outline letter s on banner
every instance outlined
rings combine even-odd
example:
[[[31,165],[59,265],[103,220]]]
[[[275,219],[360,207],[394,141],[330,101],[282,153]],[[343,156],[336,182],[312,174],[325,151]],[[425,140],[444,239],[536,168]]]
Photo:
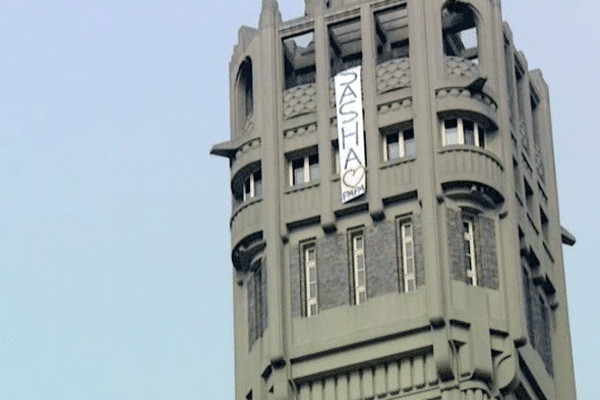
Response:
[[[364,138],[361,79],[361,65],[339,73],[335,77],[335,91],[339,152],[341,192],[342,204],[347,202],[366,193],[366,180]]]

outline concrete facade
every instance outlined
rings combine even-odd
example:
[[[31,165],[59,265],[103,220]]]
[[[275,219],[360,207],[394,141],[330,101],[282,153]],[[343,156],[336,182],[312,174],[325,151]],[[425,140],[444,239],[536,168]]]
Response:
[[[232,200],[231,230],[233,275],[236,399],[462,399],[575,399],[575,389],[561,244],[574,244],[574,238],[560,225],[548,90],[539,70],[529,71],[523,54],[515,50],[510,29],[501,19],[500,0],[306,0],[306,15],[284,23],[275,0],[263,0],[258,29],[242,27],[230,64],[231,140],[214,145],[210,153],[230,159]],[[341,202],[333,75],[361,64],[367,187],[366,194],[345,204]]]

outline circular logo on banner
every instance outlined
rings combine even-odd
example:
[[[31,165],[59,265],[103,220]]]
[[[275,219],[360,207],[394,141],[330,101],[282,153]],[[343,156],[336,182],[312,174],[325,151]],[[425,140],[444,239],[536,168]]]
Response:
[[[365,174],[365,170],[363,166],[360,166],[355,169],[348,169],[344,174],[342,178],[343,182],[347,187],[354,188],[360,183]]]

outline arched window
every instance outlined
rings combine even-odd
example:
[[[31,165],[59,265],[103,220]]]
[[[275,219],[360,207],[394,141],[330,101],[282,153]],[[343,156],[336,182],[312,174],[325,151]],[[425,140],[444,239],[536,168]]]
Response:
[[[444,56],[458,57],[470,60],[477,65],[479,56],[477,19],[474,12],[470,7],[463,3],[457,2],[451,2],[446,4],[442,10],[442,33]]]
[[[246,123],[251,117],[253,113],[253,87],[252,64],[250,58],[246,58],[239,69],[236,81],[236,114],[237,130],[240,131],[245,127]]]

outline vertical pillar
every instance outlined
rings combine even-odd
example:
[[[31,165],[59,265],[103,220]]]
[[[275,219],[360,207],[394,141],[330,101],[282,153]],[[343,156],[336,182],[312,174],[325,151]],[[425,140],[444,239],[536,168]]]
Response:
[[[316,67],[317,107],[317,129],[319,137],[319,160],[321,171],[321,224],[325,232],[330,232],[335,230],[335,218],[332,209],[332,204],[331,197],[339,195],[333,192],[336,188],[333,187],[331,180],[331,173],[333,169],[333,164],[331,156],[330,102],[329,83],[330,72],[329,51],[329,41],[328,28],[323,13],[323,3],[313,4],[315,15],[314,22],[315,60]]]
[[[504,165],[505,210],[511,210],[510,216],[501,212],[499,222],[499,257],[498,262],[499,274],[501,278],[500,289],[505,299],[506,315],[510,336],[514,343],[519,346],[525,343],[525,326],[522,297],[522,272],[520,255],[518,250],[520,245],[517,233],[518,229],[517,221],[519,205],[514,195],[514,178],[515,172],[512,157],[512,142],[510,138],[512,127],[510,120],[510,113],[515,116],[519,115],[517,110],[518,106],[514,58],[512,49],[506,54],[504,47],[504,28],[502,22],[500,5],[496,2],[492,8],[492,24],[489,28],[490,36],[496,39],[488,45],[494,48],[494,53],[499,56],[495,59],[497,78],[488,83],[497,82],[494,88],[498,95],[498,105],[497,116],[501,146],[502,161]],[[518,119],[514,118],[514,127],[518,128]],[[516,83],[508,86],[508,81]],[[511,96],[516,101],[510,101]],[[507,76],[510,70],[511,77]],[[506,251],[513,248],[515,251]]]
[[[257,99],[259,103],[259,131],[263,135],[261,144],[263,169],[264,191],[263,201],[264,219],[263,237],[267,244],[265,251],[265,261],[267,272],[268,327],[263,336],[262,369],[273,372],[261,378],[262,371],[253,371],[261,382],[259,393],[273,392],[273,399],[288,399],[288,387],[285,361],[284,300],[282,277],[282,263],[281,218],[280,214],[281,194],[281,180],[279,179],[282,166],[281,137],[281,112],[280,107],[282,100],[281,55],[282,51],[278,33],[282,20],[276,0],[263,0],[262,8],[259,20],[261,61],[257,70],[258,82]]]
[[[383,206],[380,195],[379,184],[379,166],[380,162],[379,141],[379,133],[377,117],[376,88],[376,73],[375,28],[370,4],[361,4],[361,25],[362,63],[362,84],[363,98],[364,120],[367,166],[367,194],[369,201],[369,208],[371,216],[375,220],[379,220],[384,218]]]
[[[418,184],[418,196],[422,214],[423,236],[427,238],[428,244],[424,249],[427,298],[427,312],[432,328],[432,337],[434,345],[434,355],[438,374],[444,382],[454,379],[453,356],[449,343],[446,309],[449,296],[449,268],[444,263],[444,249],[447,244],[442,234],[445,230],[437,226],[446,222],[444,210],[438,202],[441,190],[436,179],[435,159],[439,145],[438,118],[435,109],[435,78],[441,68],[443,74],[443,58],[440,38],[441,32],[441,2],[408,2],[411,72],[412,87],[414,120],[414,131],[419,141],[417,147],[417,168],[422,176],[432,178],[420,180]],[[446,298],[443,294],[446,287]]]

